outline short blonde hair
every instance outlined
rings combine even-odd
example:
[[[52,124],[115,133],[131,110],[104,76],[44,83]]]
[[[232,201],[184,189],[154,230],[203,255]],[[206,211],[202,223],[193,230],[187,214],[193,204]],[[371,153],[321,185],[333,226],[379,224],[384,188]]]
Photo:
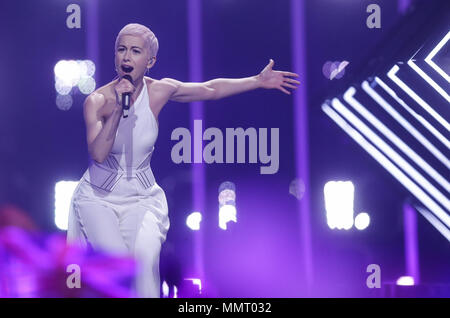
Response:
[[[141,36],[144,40],[146,49],[147,49],[150,55],[150,58],[157,55],[158,49],[159,47],[158,40],[153,32],[147,27],[143,25],[135,23],[130,23],[123,27],[118,34],[116,38],[115,45],[115,49],[116,51],[119,43],[119,38],[124,35]]]

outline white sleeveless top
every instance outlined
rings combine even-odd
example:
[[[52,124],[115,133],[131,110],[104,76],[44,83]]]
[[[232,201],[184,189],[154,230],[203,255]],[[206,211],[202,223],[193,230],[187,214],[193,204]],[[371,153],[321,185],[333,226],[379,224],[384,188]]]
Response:
[[[128,178],[137,177],[142,184],[146,189],[156,183],[150,167],[150,163],[156,141],[158,136],[158,124],[149,104],[149,99],[147,86],[144,78],[143,80],[143,87],[134,104],[130,107],[127,118],[121,118],[119,124],[116,134],[115,140],[110,152],[106,159],[101,163],[93,161],[82,177],[94,185],[111,192],[119,180],[124,177]]]
[[[88,244],[81,225],[80,217],[77,211],[85,200],[114,207],[117,211],[133,210],[136,205],[147,207],[149,212],[143,220],[142,227],[148,227],[147,223],[156,223],[160,230],[161,243],[165,241],[170,224],[168,213],[168,206],[164,191],[156,182],[150,165],[150,161],[158,133],[158,123],[150,108],[147,87],[144,78],[144,85],[136,101],[130,108],[128,117],[120,119],[115,141],[107,158],[101,163],[92,160],[75,190],[71,200],[68,223],[67,241],[84,246]]]
[[[143,79],[143,87],[134,104],[132,104],[129,110],[129,114],[127,118],[121,118],[116,134],[116,137],[110,153],[116,158],[120,166],[126,170],[127,167],[134,168],[138,168],[153,151],[158,135],[158,125],[149,104],[149,97],[145,79]]]

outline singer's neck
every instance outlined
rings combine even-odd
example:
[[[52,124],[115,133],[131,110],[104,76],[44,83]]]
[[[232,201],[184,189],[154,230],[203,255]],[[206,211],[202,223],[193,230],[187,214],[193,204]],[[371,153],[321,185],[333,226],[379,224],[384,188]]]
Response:
[[[133,105],[137,98],[140,94],[142,90],[144,85],[143,84],[143,77],[136,79],[135,84],[136,89],[134,93],[133,93],[131,97],[133,103]]]

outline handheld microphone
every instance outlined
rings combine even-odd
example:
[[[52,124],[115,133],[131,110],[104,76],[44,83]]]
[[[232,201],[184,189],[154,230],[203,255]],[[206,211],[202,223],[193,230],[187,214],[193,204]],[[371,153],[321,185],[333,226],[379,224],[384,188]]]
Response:
[[[123,116],[123,118],[127,118],[128,117],[128,113],[130,106],[131,96],[131,92],[127,92],[122,94],[122,107],[124,111]],[[133,85],[133,81],[131,76],[127,74],[123,76],[122,79],[126,79],[132,83]]]

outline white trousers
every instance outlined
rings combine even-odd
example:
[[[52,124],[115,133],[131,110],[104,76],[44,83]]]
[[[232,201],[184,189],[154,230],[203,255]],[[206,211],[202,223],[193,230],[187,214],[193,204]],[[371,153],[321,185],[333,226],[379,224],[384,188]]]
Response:
[[[73,195],[71,205],[67,238],[69,243],[79,243],[85,246],[89,244],[95,249],[117,254],[131,255],[137,260],[136,291],[137,297],[160,297],[160,287],[159,258],[162,245],[166,239],[167,232],[170,226],[167,202],[164,192],[158,184],[153,181],[145,188],[141,180],[136,177],[128,178],[124,177],[117,181],[112,191],[101,188],[82,178]]]

